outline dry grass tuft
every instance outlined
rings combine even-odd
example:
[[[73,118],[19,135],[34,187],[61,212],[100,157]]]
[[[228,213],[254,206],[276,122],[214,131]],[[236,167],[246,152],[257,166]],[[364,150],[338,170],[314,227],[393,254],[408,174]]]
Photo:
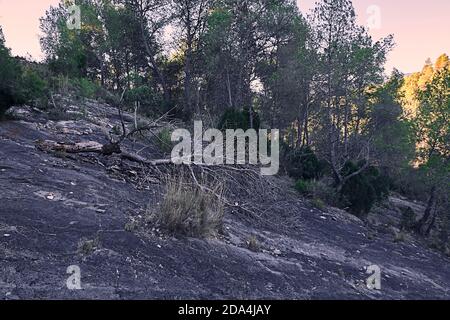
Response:
[[[260,244],[257,238],[253,235],[247,240],[246,244],[248,249],[254,252],[258,252],[262,249],[261,248]]]
[[[84,239],[84,238],[79,241],[78,246],[78,252],[82,255],[87,256],[93,253],[101,247],[100,239],[97,236],[96,238],[92,240]]]
[[[176,179],[168,179],[166,192],[162,203],[158,211],[154,214],[158,224],[170,233],[193,237],[208,237],[217,235],[222,229],[224,212],[223,190],[223,185],[216,182],[213,186],[206,183],[191,182],[186,184],[181,176]]]

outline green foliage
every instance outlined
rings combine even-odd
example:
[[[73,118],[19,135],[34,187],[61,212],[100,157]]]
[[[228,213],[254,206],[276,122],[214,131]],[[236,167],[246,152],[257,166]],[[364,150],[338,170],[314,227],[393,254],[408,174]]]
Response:
[[[51,7],[43,18],[41,18],[41,29],[44,35],[41,39],[41,43],[43,50],[46,54],[50,68],[57,74],[63,74],[75,78],[82,78],[87,77],[92,78],[90,73],[95,69],[101,69],[100,61],[97,48],[101,48],[104,43],[104,32],[98,10],[98,8],[94,2],[87,0],[78,0],[74,2],[79,5],[82,13],[82,26],[80,30],[70,30],[67,26],[67,3],[62,2],[56,7]]]
[[[9,49],[4,46],[3,41],[0,41],[0,117],[2,117],[8,108],[15,104],[22,104],[29,103],[38,99],[45,99],[47,94],[48,86],[46,82],[37,71],[27,64],[24,68],[15,58],[11,57]]]
[[[417,135],[417,140],[419,144],[419,160],[424,163],[430,161],[432,157],[437,156],[446,158],[450,158],[450,125],[449,121],[450,115],[450,68],[445,68],[435,73],[431,81],[426,87],[426,89],[418,93],[420,104],[417,114],[413,121]]]
[[[378,168],[371,166],[365,170],[349,179],[344,185],[341,191],[341,199],[345,205],[348,205],[350,212],[361,217],[369,213],[376,201],[380,201],[389,195],[390,180],[387,176],[382,174]],[[360,170],[365,164],[363,161],[357,164],[348,161],[342,171],[343,177],[348,176]]]
[[[407,167],[402,170],[397,174],[393,177],[393,181],[392,190],[393,190],[409,198],[423,201],[427,201],[427,194],[429,187],[425,182],[426,178],[425,171],[420,168]]]
[[[72,83],[78,95],[85,98],[92,98],[96,97],[97,93],[99,92],[100,88],[98,85],[91,81],[85,78],[81,78],[79,79],[74,79],[73,78]]]
[[[300,193],[304,195],[306,195],[309,191],[309,183],[307,181],[303,180],[298,180],[295,185],[295,189]]]
[[[19,65],[10,55],[9,49],[4,46],[2,40],[0,43],[0,117],[2,117],[6,110],[14,104],[18,102],[19,98],[17,86],[20,80],[21,73],[21,69]]]
[[[234,130],[241,129],[245,131],[251,128],[250,123],[250,116],[248,110],[241,111],[234,109],[227,109],[221,118],[219,122],[218,128],[221,130],[231,129]],[[253,129],[259,130],[260,124],[259,115],[253,111]]]
[[[424,66],[421,72],[414,73],[405,77],[404,82],[400,89],[402,97],[401,101],[406,115],[408,118],[412,119],[417,116],[417,112],[421,104],[421,99],[420,95],[425,91],[435,78],[437,74],[441,74],[450,71],[450,64],[448,54],[442,54],[437,60],[434,66],[429,60],[425,66]]]
[[[49,86],[47,81],[43,79],[39,72],[30,67],[26,67],[23,72],[21,82],[21,94],[23,98],[23,101],[27,102],[34,101],[42,99],[46,100],[48,95]]]
[[[407,167],[414,158],[415,152],[415,140],[413,128],[410,121],[402,117],[403,110],[401,104],[402,94],[400,90],[404,82],[402,74],[395,70],[387,82],[380,86],[372,93],[369,94],[370,98],[374,103],[370,106],[369,123],[368,127],[373,136],[374,146],[373,151],[381,166],[389,166],[392,171]]]
[[[327,205],[332,206],[337,206],[341,205],[341,203],[338,194],[333,186],[329,182],[327,179],[315,180],[303,180],[299,179],[296,183],[294,187],[299,193],[308,198],[312,199],[314,206],[321,210],[323,210]],[[317,205],[314,204],[315,202]]]
[[[323,175],[325,168],[325,164],[317,158],[313,151],[310,147],[302,147],[304,148],[291,149],[289,148],[285,157],[284,161],[284,165],[288,173],[292,178],[305,180],[318,179]]]
[[[411,207],[406,207],[401,209],[402,214],[401,223],[402,230],[411,230],[415,227],[416,221],[416,214],[413,209],[409,208]]]
[[[165,128],[164,129],[160,131],[157,137],[157,142],[161,150],[165,153],[169,153],[171,152],[173,148],[173,144],[171,140],[171,136],[172,132],[169,129]]]
[[[71,94],[79,98],[89,98],[91,99],[96,98],[100,98],[104,90],[97,84],[86,78],[73,78],[60,74],[51,78],[51,86],[53,91],[64,95]]]
[[[163,98],[161,94],[149,86],[145,85],[141,85],[126,91],[125,98],[125,102],[130,105],[134,105],[135,103],[139,103],[140,108],[139,112],[148,116],[152,116],[158,111],[162,111],[161,106],[163,103]]]

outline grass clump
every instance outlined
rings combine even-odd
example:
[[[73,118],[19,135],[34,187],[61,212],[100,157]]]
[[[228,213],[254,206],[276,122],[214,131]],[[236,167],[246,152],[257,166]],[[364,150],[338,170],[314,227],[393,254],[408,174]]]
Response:
[[[295,189],[301,194],[304,195],[308,195],[310,190],[310,184],[308,181],[302,180],[301,179],[297,181],[295,185]]]
[[[81,239],[79,243],[78,244],[78,251],[81,255],[86,256],[87,256],[93,253],[100,248],[101,245],[98,237],[94,238],[96,239],[91,240],[85,239]]]
[[[338,196],[335,190],[329,185],[325,179],[317,180],[305,180],[301,179],[296,182],[294,187],[299,193],[308,198],[311,199],[311,204],[316,208],[322,211],[326,210],[327,205],[332,206],[339,206]]]
[[[222,199],[223,193],[223,186],[217,183],[211,186],[207,186],[207,184],[189,183],[185,183],[183,178],[175,180],[172,179],[168,180],[166,192],[162,203],[155,215],[158,224],[164,229],[173,234],[200,238],[214,236],[221,231],[223,223],[224,207],[224,203]]]
[[[394,242],[397,243],[401,243],[406,241],[407,236],[405,232],[403,231],[396,232],[398,231],[396,231],[394,235]]]
[[[311,202],[312,205],[317,209],[323,211],[325,211],[327,206],[326,205],[326,204],[322,199],[318,198],[314,198]]]
[[[246,241],[247,247],[250,250],[254,252],[259,252],[261,248],[261,246],[256,236],[253,235]]]

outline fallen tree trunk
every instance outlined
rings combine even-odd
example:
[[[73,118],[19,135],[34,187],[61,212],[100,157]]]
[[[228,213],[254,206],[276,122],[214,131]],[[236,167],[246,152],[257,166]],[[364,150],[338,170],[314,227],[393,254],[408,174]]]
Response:
[[[122,150],[119,144],[111,143],[104,145],[98,142],[91,141],[76,143],[62,143],[49,140],[43,141],[41,140],[36,143],[38,149],[45,152],[64,152],[70,154],[95,153],[110,156],[114,154],[118,154],[124,159],[146,166],[154,167],[161,166],[170,166],[174,164],[171,159],[165,159],[149,160],[139,155]],[[267,180],[259,180],[263,179],[258,172],[250,168],[244,168],[222,165],[208,165],[191,163],[193,164],[183,164],[183,166],[188,168],[192,177],[194,182],[203,189],[207,191],[196,178],[194,168],[200,168],[202,173],[210,174],[212,171],[207,167],[214,167],[220,171],[214,170],[214,173],[223,174],[222,180],[228,180],[240,183],[231,174],[238,172],[243,174],[245,182],[251,181],[258,178],[259,184],[267,188],[267,184],[271,183]],[[248,208],[238,203],[222,199],[227,206],[241,209],[242,211],[255,217],[262,215],[262,210],[259,214]],[[248,193],[251,188],[247,187],[245,189]],[[275,185],[268,189],[275,190]],[[224,170],[229,172],[225,173]]]
[[[71,154],[88,153],[96,153],[109,156],[115,154],[119,154],[123,158],[131,161],[149,165],[153,166],[164,165],[168,165],[173,162],[169,159],[153,160],[149,160],[136,154],[131,153],[121,150],[120,145],[111,143],[104,145],[98,142],[92,141],[83,142],[77,143],[64,143],[47,140],[45,141],[38,141],[37,146],[41,151],[52,152],[62,152]]]
[[[121,149],[119,144],[113,143],[106,144],[104,145],[98,142],[93,141],[89,141],[77,143],[62,143],[49,140],[39,141],[36,143],[39,150],[47,152],[62,152],[71,154],[90,153],[96,153],[108,156],[115,154],[119,155],[124,159],[151,166],[171,165],[174,162],[170,159],[165,159],[149,160],[143,157],[133,153],[131,153]],[[210,167],[226,167],[228,170],[242,172],[254,172],[253,170],[246,168],[239,168],[231,166],[217,165],[207,165],[193,163],[185,166]]]
[[[104,145],[100,143],[92,141],[76,143],[63,143],[47,140],[43,141],[38,141],[37,144],[38,149],[45,151],[63,152],[68,153],[74,154],[81,153],[97,153],[105,155],[120,154],[121,152],[120,146],[117,144],[106,144]]]

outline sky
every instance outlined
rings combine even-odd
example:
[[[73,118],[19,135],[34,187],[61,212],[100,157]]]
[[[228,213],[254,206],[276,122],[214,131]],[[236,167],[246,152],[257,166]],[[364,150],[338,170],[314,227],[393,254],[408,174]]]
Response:
[[[370,31],[375,41],[390,34],[394,34],[396,46],[388,58],[386,68],[388,72],[395,67],[406,74],[420,70],[428,58],[434,60],[443,53],[450,54],[450,0],[353,0],[360,24],[373,27]],[[39,31],[39,19],[51,5],[56,5],[60,0],[0,0],[0,24],[5,35],[7,46],[12,49],[13,54],[23,56],[29,56],[38,61],[43,58],[38,39]],[[298,0],[299,6],[304,14],[314,7],[315,0]]]

